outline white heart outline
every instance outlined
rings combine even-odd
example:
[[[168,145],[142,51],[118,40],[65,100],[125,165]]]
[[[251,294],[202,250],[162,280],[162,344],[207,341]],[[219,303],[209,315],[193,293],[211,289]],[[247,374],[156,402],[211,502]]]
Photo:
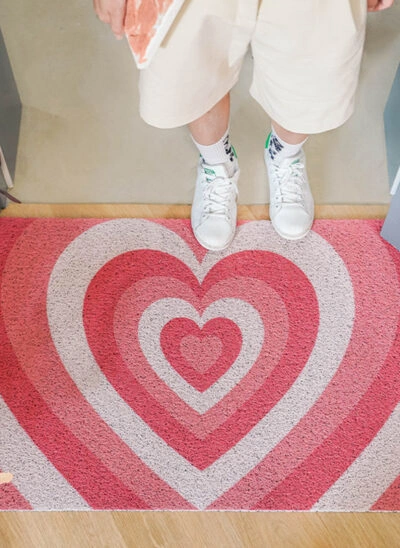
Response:
[[[202,315],[189,303],[183,299],[173,298],[163,298],[151,304],[143,313],[139,322],[138,333],[141,349],[149,363],[163,382],[188,405],[200,414],[204,414],[226,396],[247,373],[255,363],[260,353],[264,343],[265,335],[264,325],[258,313],[253,306],[240,299],[228,298],[219,299],[206,308]],[[225,317],[236,323],[242,334],[242,346],[238,356],[229,369],[211,386],[205,392],[200,392],[178,374],[165,357],[160,346],[160,335],[163,328],[170,319],[177,317],[175,310],[179,310],[179,317],[185,317],[191,319],[201,327],[209,320],[216,317]]]
[[[198,509],[204,509],[251,471],[291,430],[302,418],[321,395],[339,367],[351,337],[355,313],[354,295],[350,276],[344,263],[331,244],[314,231],[310,231],[304,239],[294,242],[283,240],[277,235],[269,221],[254,221],[240,225],[235,238],[229,249],[219,253],[207,253],[200,264],[188,245],[178,234],[156,222],[144,219],[115,219],[99,223],[87,230],[72,241],[58,258],[49,280],[47,298],[47,315],[52,339],[64,366],[83,395],[98,414],[131,449],[161,478]],[[199,470],[173,449],[142,420],[119,395],[105,377],[97,364],[87,343],[82,314],[85,294],[93,277],[100,268],[118,255],[143,248],[167,253],[184,262],[201,282],[212,267],[224,257],[246,250],[270,251],[283,256],[298,266],[308,278],[316,292],[320,315],[319,329],[313,350],[300,375],[273,409],[245,436],[205,470]],[[91,384],[87,383],[87,370],[91,371]],[[261,225],[263,230],[253,230]],[[309,247],[313,253],[307,253]]]

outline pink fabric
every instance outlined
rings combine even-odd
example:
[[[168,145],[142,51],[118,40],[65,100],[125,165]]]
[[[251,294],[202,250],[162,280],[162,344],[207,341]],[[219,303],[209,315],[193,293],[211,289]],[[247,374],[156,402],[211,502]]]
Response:
[[[152,38],[156,32],[155,26],[159,18],[163,16],[174,0],[128,0],[125,21],[125,29],[131,47],[141,62],[146,61],[146,53]]]

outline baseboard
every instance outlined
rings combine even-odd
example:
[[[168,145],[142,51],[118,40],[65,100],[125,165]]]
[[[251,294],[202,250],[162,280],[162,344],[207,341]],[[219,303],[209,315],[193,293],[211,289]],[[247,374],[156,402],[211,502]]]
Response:
[[[93,204],[88,203],[80,204],[73,203],[69,204],[17,204],[11,203],[1,214],[2,216],[15,217],[55,217],[96,218],[118,218],[125,217],[148,218],[190,218],[191,205],[163,204]],[[330,219],[339,218],[358,219],[369,218],[384,219],[388,212],[389,204],[324,204],[315,206],[315,219]],[[269,219],[269,208],[268,204],[258,205],[238,205],[238,220],[256,220]]]

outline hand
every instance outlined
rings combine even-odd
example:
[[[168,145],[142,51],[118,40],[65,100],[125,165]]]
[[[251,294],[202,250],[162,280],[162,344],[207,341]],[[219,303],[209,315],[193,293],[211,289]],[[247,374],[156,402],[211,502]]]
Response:
[[[126,6],[127,0],[93,0],[93,5],[98,18],[103,22],[109,24],[117,39],[121,40],[124,35],[124,22],[126,11]]]
[[[394,1],[395,0],[367,0],[368,4],[368,11],[370,12],[374,12],[383,10],[389,8],[393,5]]]

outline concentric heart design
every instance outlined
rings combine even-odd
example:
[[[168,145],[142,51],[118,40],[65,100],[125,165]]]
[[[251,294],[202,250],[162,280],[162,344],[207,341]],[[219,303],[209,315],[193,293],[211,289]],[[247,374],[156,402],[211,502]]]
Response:
[[[137,330],[140,347],[147,361],[158,376],[170,389],[171,393],[175,393],[195,411],[204,417],[203,424],[206,420],[205,414],[217,405],[224,397],[228,397],[232,390],[249,371],[259,355],[264,341],[264,334],[263,325],[258,314],[249,304],[237,299],[221,299],[211,304],[201,315],[188,303],[183,300],[167,298],[159,300],[151,305],[142,315]],[[200,393],[180,377],[163,357],[160,346],[161,333],[166,323],[179,314],[184,314],[198,325],[202,326],[212,319],[216,320],[224,315],[226,320],[236,325],[238,330],[241,335],[242,343],[236,359],[222,377],[212,384],[207,391]]]
[[[212,438],[209,444],[202,442],[193,446],[190,442],[196,443],[197,439],[193,439],[188,440],[188,433],[181,430],[178,424],[170,423],[167,420],[164,413],[162,424],[158,419],[160,409],[157,409],[157,403],[151,399],[151,397],[146,391],[139,399],[138,394],[141,386],[133,384],[134,380],[128,383],[124,374],[122,384],[115,377],[112,384],[117,388],[118,392],[123,393],[124,399],[129,404],[142,403],[140,410],[146,417],[146,421],[150,428],[149,430],[145,427],[146,434],[140,436],[140,440],[147,440],[142,450],[138,446],[138,439],[134,439],[128,440],[118,425],[112,424],[114,431],[119,432],[121,436],[128,444],[132,448],[133,441],[135,452],[149,464],[152,469],[156,469],[158,474],[162,477],[168,477],[168,470],[163,466],[164,462],[160,463],[160,459],[155,455],[165,454],[165,451],[169,456],[162,460],[170,463],[173,458],[175,471],[183,467],[186,472],[183,476],[185,480],[183,485],[179,485],[179,492],[186,498],[197,505],[203,505],[198,499],[199,496],[208,503],[215,499],[215,489],[218,483],[215,479],[221,477],[220,473],[215,473],[225,460],[223,468],[227,468],[228,461],[229,463],[228,469],[237,470],[240,475],[238,479],[243,476],[243,468],[238,468],[235,464],[236,458],[232,460],[228,458],[230,454],[229,448],[236,442],[235,453],[241,446],[246,445],[244,437],[242,443],[238,443],[238,438],[243,437],[242,423],[237,424],[236,418],[227,424],[236,428],[233,433],[236,434],[236,439],[229,431],[230,436],[226,439],[227,435],[224,431],[224,437],[220,436],[220,440]],[[52,300],[48,300],[48,314],[51,325],[61,317],[65,318],[65,314],[69,311],[73,312],[80,307],[71,306],[71,299],[82,303],[89,284],[93,277],[93,273],[98,272],[101,266],[106,265],[104,269],[104,274],[107,274],[107,265],[111,267],[112,254],[115,258],[114,261],[118,260],[119,264],[114,265],[113,272],[120,277],[116,282],[115,286],[121,294],[124,288],[123,279],[128,279],[128,286],[132,286],[133,274],[132,270],[126,270],[127,265],[137,269],[137,275],[140,280],[143,276],[143,269],[146,267],[152,271],[155,265],[161,265],[160,256],[155,258],[152,251],[142,252],[141,256],[137,256],[137,260],[133,262],[126,248],[118,249],[118,237],[114,230],[114,235],[107,234],[106,225],[100,225],[85,233],[79,238],[75,239],[73,243],[68,247],[60,257],[53,270],[54,288],[60,285],[56,283],[57,269],[57,265],[62,273],[63,278],[74,280],[71,284],[71,290],[64,293],[64,301],[67,306],[60,315],[60,309],[56,315],[51,311]],[[329,353],[327,361],[330,361],[333,367],[332,374],[336,371],[337,366],[339,365],[351,333],[351,322],[353,315],[353,310],[349,305],[348,299],[339,290],[331,292],[331,283],[329,286],[329,294],[324,295],[325,299],[321,298],[322,304],[325,304],[325,310],[320,305],[320,328],[319,337],[326,340],[318,345],[315,341],[314,348],[314,355],[318,356],[318,347],[325,357],[328,348]],[[267,276],[265,268],[269,265],[268,280],[271,286],[275,275],[277,285],[282,280],[281,271],[282,264],[276,265],[273,264],[273,259],[283,262],[289,267],[295,268],[301,276],[302,271],[294,265],[302,262],[299,248],[293,247],[292,250],[288,249],[288,254],[292,261],[285,261],[281,255],[274,255],[268,252],[265,261],[262,265],[259,261],[252,260],[254,256],[253,250],[250,256],[246,262],[247,272],[245,268],[240,274],[254,275],[254,266],[257,265],[260,271],[258,277]],[[164,232],[163,237],[163,247],[168,254],[167,256],[164,251],[163,258],[164,259],[162,273],[165,277],[166,273],[174,272],[176,277],[183,267],[183,281],[186,281],[188,286],[192,285],[192,290],[196,290],[195,280],[191,276],[190,271],[185,269],[183,263],[178,263],[174,257],[179,258],[182,254],[182,241],[172,233],[168,234],[171,241],[166,242],[166,236]],[[81,272],[79,276],[70,277],[65,275],[65,268],[75,271],[82,262],[77,258],[81,256],[79,252],[75,252],[74,248],[84,244],[83,240],[95,237],[96,230],[101,230],[101,235],[97,234],[96,241],[102,241],[103,257],[98,245],[96,251],[96,257],[91,257],[86,266],[85,270],[88,270],[88,264],[91,265],[92,272]],[[217,263],[215,266],[220,268],[225,257],[218,256],[214,257],[210,255],[204,259],[200,266],[188,249],[187,251],[184,262],[189,265],[194,273],[198,272],[197,276],[200,281],[205,282],[204,290],[208,288],[206,283],[208,280],[204,277],[208,272],[215,275],[215,279],[220,281],[220,276],[214,274],[212,270],[213,263]],[[350,280],[340,258],[333,252],[330,261],[335,263],[328,266],[325,262],[318,267],[325,267],[326,276],[322,278],[322,283],[326,283],[339,271],[341,275],[340,278],[345,281],[347,280],[347,295],[352,293]],[[79,379],[81,367],[77,370],[73,365],[76,361],[71,361],[70,344],[67,345],[67,353],[63,348],[62,341],[67,341],[71,339],[66,332],[61,340],[57,340],[57,330],[53,335],[53,340],[58,344],[58,351],[61,356],[67,368],[69,363],[72,367],[70,373],[80,387],[81,391],[85,390],[84,385]],[[145,246],[140,240],[135,243],[139,249],[146,247],[151,249],[158,250],[162,231],[156,225],[152,226],[147,226],[145,231],[138,226],[135,231],[135,237],[137,240],[137,233],[145,234],[146,240]],[[327,379],[325,378],[315,392],[315,383],[312,391],[311,402],[309,400],[306,395],[309,388],[307,386],[305,394],[302,382],[299,387],[303,393],[303,397],[296,397],[292,404],[299,409],[299,420],[304,414],[304,403],[307,402],[309,406],[322,392],[326,385]],[[263,418],[260,422],[258,417],[249,416],[254,420],[248,423],[247,432],[252,434],[249,439],[254,439],[254,427],[254,422],[258,422],[259,430],[263,430],[263,423],[268,422],[273,415],[267,414],[262,409],[261,414]],[[111,401],[104,408],[104,401],[97,402],[96,399],[91,397],[92,406],[109,421],[111,419],[103,412],[108,408],[115,408],[118,404],[118,400],[113,397],[112,405],[110,405]],[[203,493],[196,493],[196,502],[189,498],[194,496],[192,483],[201,472],[199,468],[205,470],[205,474],[201,474],[203,489]],[[105,374],[111,374],[119,369],[123,366],[120,362],[115,364],[111,360],[116,353],[112,352],[107,355],[107,360],[104,365],[110,369]],[[342,311],[342,316],[346,317],[346,313],[350,314],[349,319],[338,325],[334,321],[333,309],[339,305]],[[271,233],[262,243],[261,250],[271,246],[273,252],[273,244],[278,244],[281,249],[281,242]],[[302,314],[300,308],[295,306],[294,302],[288,298],[284,300],[287,306],[292,305],[294,314],[298,312],[297,326],[301,321]],[[244,250],[240,248],[240,240],[236,239],[236,247],[231,248],[231,254],[226,254],[228,259],[232,256],[239,255]],[[335,344],[329,345],[329,336],[332,332],[332,327],[336,327],[337,331],[342,332],[342,336],[336,337]],[[297,288],[292,279],[288,278],[292,282],[287,284],[287,288],[290,292],[292,297],[298,294]],[[176,489],[178,489],[176,482],[177,478],[181,478],[182,474],[174,475],[166,480]],[[289,391],[286,385],[283,389],[283,394],[278,392],[276,399],[281,399],[281,407],[285,399],[281,396],[286,393],[285,397],[288,398]],[[130,238],[125,236],[131,227],[125,220],[125,225],[124,236],[121,241],[126,245]],[[246,472],[250,471],[258,461],[251,462],[251,459],[246,459]],[[161,448],[158,440],[163,440],[162,434],[168,438],[168,445]],[[78,350],[79,362],[82,360],[82,357],[85,353],[83,344]],[[101,291],[101,299],[96,300],[99,305],[106,302],[104,295],[104,290]],[[96,314],[97,324],[104,317],[98,308]],[[211,466],[212,461],[214,461],[218,453],[222,456],[213,468]],[[58,293],[57,297],[53,301],[57,303],[57,307],[61,305],[60,298],[62,296]],[[155,458],[149,458],[149,442],[155,444],[150,452]],[[83,331],[79,338],[85,345],[87,340]],[[286,359],[285,364],[289,370],[295,365]],[[80,318],[78,315],[76,328],[83,329]],[[285,433],[282,429],[282,422],[280,421],[279,430],[280,436],[284,437]],[[110,348],[110,338],[105,330],[105,335],[108,342],[106,350]],[[323,251],[318,248],[318,254],[320,258],[319,263],[324,255]],[[313,302],[309,292],[306,297],[306,303]],[[223,270],[231,273],[234,266],[229,264],[229,268]],[[319,358],[310,364],[314,366],[320,363]],[[92,247],[90,240],[85,242],[85,247]],[[177,452],[171,452],[170,448],[173,443]],[[250,409],[257,410],[260,408],[253,404]],[[313,288],[320,289],[317,284],[321,282],[320,278]],[[195,462],[189,467],[190,473],[187,473],[189,462]],[[73,319],[71,316],[68,325],[72,326]],[[325,375],[329,374],[329,368],[325,367]],[[128,399],[131,393],[135,399],[135,401]],[[314,329],[318,326],[315,323],[309,326]],[[106,321],[104,327],[110,326],[110,322]],[[287,383],[287,377],[279,376]],[[131,390],[134,385],[134,390],[126,391],[128,385]],[[274,429],[270,427],[266,431],[272,432]],[[224,445],[216,443],[222,439]],[[153,436],[158,431],[159,438]],[[181,434],[181,442],[176,438]],[[327,245],[321,240],[320,245]],[[324,325],[326,321],[326,333],[324,330]],[[91,347],[90,356],[92,355],[93,347]],[[267,435],[266,440],[272,439]],[[113,254],[109,252],[113,247]],[[111,237],[114,243],[111,246]],[[289,432],[292,426],[293,425],[289,425]],[[253,456],[258,454],[253,451]],[[132,421],[136,415],[132,415]],[[136,428],[140,427],[136,422]],[[184,456],[182,461],[180,455]],[[171,470],[170,464],[167,468]],[[304,281],[309,281],[310,277]],[[255,436],[256,441],[259,436]],[[91,302],[87,299],[86,303]],[[339,340],[342,344],[338,345]],[[324,311],[327,317],[324,317]],[[270,403],[276,403],[276,400]],[[77,333],[74,329],[72,332]]]
[[[202,311],[202,306],[192,291],[188,291],[187,285],[174,280],[169,283],[164,279],[159,283],[157,277],[151,276],[151,283],[137,282],[132,289],[125,291],[115,308],[113,333],[124,363],[144,387],[151,386],[151,393],[168,413],[202,440],[226,421],[227,415],[240,408],[263,382],[279,361],[287,340],[287,316],[283,301],[265,284],[255,281],[248,284],[229,281],[220,282],[207,292],[203,307],[209,305],[200,318],[198,310]],[[205,393],[200,394],[174,372],[160,351],[159,340],[162,327],[174,317],[181,315],[184,310],[187,317],[198,323],[224,314],[238,325],[245,336],[240,355],[222,379],[209,388]],[[266,318],[274,316],[274,323],[262,322],[258,310],[261,306]],[[105,280],[109,279],[107,269],[98,272]],[[131,341],[140,340],[140,344],[132,346]],[[95,283],[91,288],[100,288],[101,284]],[[226,299],[219,299],[223,291],[226,295]],[[111,326],[111,318],[104,323]],[[95,298],[93,302],[100,303],[101,299]],[[248,302],[236,296],[246,297]],[[241,377],[240,387],[236,385]],[[197,307],[190,304],[191,299]]]
[[[378,454],[398,435],[399,369],[400,258],[378,238],[376,222],[315,223],[314,229],[302,242],[282,242],[268,222],[242,223],[231,248],[223,253],[207,253],[197,248],[187,222],[131,220],[59,220],[13,220],[13,230],[4,231],[1,297],[3,363],[0,372],[0,415],[6,424],[6,437],[0,448],[0,466],[12,471],[16,480],[4,496],[4,505],[43,508],[47,499],[78,508],[226,508],[323,509],[348,504],[350,509],[382,507],[394,498],[399,459],[388,453],[384,474],[374,486],[357,483],[358,471],[373,466]],[[24,458],[15,457],[15,447],[23,447],[40,468],[40,482],[24,471]],[[58,499],[51,490],[57,484]]]
[[[203,392],[213,384],[232,366],[239,354],[242,343],[242,338],[240,330],[234,322],[225,318],[217,318],[210,320],[201,328],[192,320],[185,318],[176,318],[171,320],[165,325],[160,334],[160,342],[162,350],[168,361],[177,372],[190,384],[199,391]]]

